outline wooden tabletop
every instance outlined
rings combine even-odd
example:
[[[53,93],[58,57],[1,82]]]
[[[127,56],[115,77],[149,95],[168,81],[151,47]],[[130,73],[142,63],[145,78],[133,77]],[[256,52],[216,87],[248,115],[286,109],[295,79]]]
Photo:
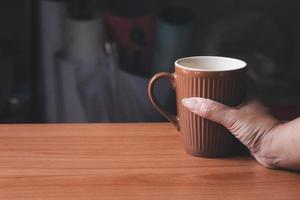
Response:
[[[64,125],[0,125],[0,200],[6,200],[19,199],[23,200],[48,199],[58,200],[62,199],[74,200],[79,199],[86,200],[99,199],[103,200],[118,199],[142,200],[146,199],[159,200],[232,199],[290,199],[300,199],[300,174],[295,172],[265,169],[249,156],[218,159],[208,159],[193,157],[185,153],[181,145],[178,134],[172,125],[165,123],[155,123],[153,124],[98,124]]]

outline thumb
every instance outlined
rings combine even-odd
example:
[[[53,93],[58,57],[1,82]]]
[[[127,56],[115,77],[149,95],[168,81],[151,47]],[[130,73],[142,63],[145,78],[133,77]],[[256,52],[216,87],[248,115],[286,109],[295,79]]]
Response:
[[[231,129],[234,124],[238,121],[243,121],[243,119],[247,118],[244,113],[239,111],[240,110],[225,105],[215,101],[203,98],[197,97],[193,97],[191,98],[186,98],[182,99],[182,104],[192,112],[202,117],[213,121],[218,123],[222,125],[228,129]]]

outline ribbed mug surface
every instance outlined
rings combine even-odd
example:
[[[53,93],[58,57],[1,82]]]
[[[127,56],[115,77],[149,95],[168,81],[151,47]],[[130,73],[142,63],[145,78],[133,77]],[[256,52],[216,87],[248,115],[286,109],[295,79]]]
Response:
[[[177,106],[180,130],[180,134],[186,151],[192,155],[204,157],[221,157],[230,154],[234,146],[237,141],[231,133],[221,125],[206,119],[200,117],[190,111],[182,105],[181,101],[183,98],[194,97],[201,97],[210,99],[232,106],[237,106],[243,101],[246,91],[246,83],[245,68],[238,70],[218,72],[217,71],[211,72],[203,72],[188,70],[175,66],[174,80],[177,99]]]

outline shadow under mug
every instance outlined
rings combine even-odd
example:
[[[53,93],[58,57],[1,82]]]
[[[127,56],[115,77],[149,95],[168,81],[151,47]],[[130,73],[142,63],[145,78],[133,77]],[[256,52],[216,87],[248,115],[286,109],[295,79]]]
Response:
[[[236,106],[243,102],[246,95],[246,64],[244,61],[232,58],[213,56],[197,56],[182,58],[175,62],[175,73],[169,73],[163,72],[155,74],[151,79],[148,86],[148,94],[151,101],[155,108],[175,126],[180,133],[181,139],[186,152],[192,155],[202,157],[221,157],[231,155],[234,148],[238,142],[236,138],[225,128],[221,125],[201,117],[193,113],[183,106],[181,102],[183,98],[196,97],[208,98],[230,106]],[[154,86],[156,81],[163,78],[170,81],[176,94],[177,106],[177,116],[171,114],[164,110],[154,95]]]

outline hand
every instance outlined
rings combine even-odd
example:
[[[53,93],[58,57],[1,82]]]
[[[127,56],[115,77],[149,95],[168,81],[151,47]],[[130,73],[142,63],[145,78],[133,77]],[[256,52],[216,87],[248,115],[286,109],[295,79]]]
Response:
[[[183,105],[191,111],[207,119],[217,122],[225,127],[250,150],[250,152],[256,160],[264,166],[270,168],[275,168],[280,167],[294,169],[300,169],[300,155],[299,151],[300,141],[300,131],[298,135],[295,131],[300,129],[300,119],[296,120],[298,122],[292,122],[284,124],[271,116],[266,108],[259,101],[253,101],[239,107],[233,108],[208,99],[194,97],[181,100]],[[285,145],[289,146],[294,145],[296,149],[284,147]],[[295,139],[296,144],[292,144],[290,140],[291,138]],[[287,132],[294,128],[296,128],[292,134],[285,132]]]

